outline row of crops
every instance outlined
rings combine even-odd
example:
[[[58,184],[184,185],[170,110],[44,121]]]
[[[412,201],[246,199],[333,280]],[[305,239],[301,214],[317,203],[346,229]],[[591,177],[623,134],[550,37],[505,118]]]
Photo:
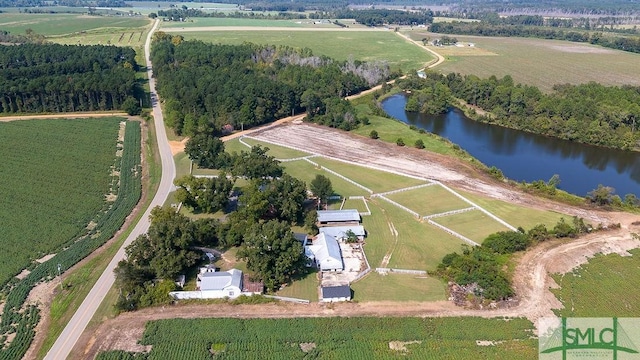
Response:
[[[213,354],[215,359],[299,359],[308,358],[331,359],[393,359],[402,356],[413,359],[516,359],[535,358],[537,354],[537,341],[533,336],[532,323],[525,319],[440,318],[385,318],[369,317],[349,318],[336,317],[332,318],[254,319],[233,319],[223,318],[201,319],[171,319],[148,322],[140,344],[153,346],[149,354],[139,354],[114,351],[100,354],[98,360],[142,358],[149,359],[211,359]],[[477,340],[487,341],[482,346],[477,344]]]
[[[71,241],[64,242],[58,246],[62,246],[54,257],[47,261],[32,267],[31,271],[23,280],[10,282],[3,291],[6,295],[5,303],[0,322],[0,359],[21,359],[31,343],[35,334],[34,329],[39,319],[38,309],[31,305],[24,306],[28,293],[37,283],[54,278],[58,272],[58,265],[63,272],[84,258],[103,244],[121,227],[125,219],[129,215],[141,196],[141,167],[140,163],[141,137],[140,122],[131,122],[126,123],[126,129],[124,141],[124,150],[118,167],[120,171],[120,187],[117,198],[112,202],[105,204],[104,195],[106,191],[101,194],[101,204],[91,220],[98,225],[87,230],[85,221],[82,234]],[[107,165],[107,170],[102,175],[104,185],[109,183],[108,178],[111,171]],[[103,121],[85,120],[73,120],[79,123],[83,122],[98,124]],[[116,146],[112,146],[110,162],[112,166]],[[77,152],[76,148],[69,146],[59,150]],[[6,344],[7,337],[15,332],[15,338]],[[114,121],[116,129],[119,123],[119,119],[107,120],[107,122]],[[66,191],[61,197],[74,197]],[[116,145],[113,136],[109,136],[111,144]],[[69,167],[83,165],[72,162]],[[114,130],[106,134],[114,135],[118,130]],[[96,143],[99,134],[94,133]]]

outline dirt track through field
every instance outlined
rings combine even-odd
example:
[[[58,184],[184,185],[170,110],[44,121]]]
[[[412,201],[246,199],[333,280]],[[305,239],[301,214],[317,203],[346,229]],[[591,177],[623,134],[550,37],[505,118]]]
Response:
[[[490,178],[462,161],[416,149],[400,148],[395,145],[352,135],[342,131],[306,124],[287,124],[254,132],[251,137],[349,161],[364,166],[384,167],[399,173],[436,179],[458,188],[527,206],[577,215],[596,223],[622,223],[622,228],[590,234],[578,239],[549,241],[538,245],[521,256],[514,271],[514,285],[518,301],[517,305],[509,308],[485,310],[462,309],[447,301],[427,302],[369,302],[334,304],[330,307],[316,303],[306,305],[285,303],[254,305],[236,305],[220,304],[202,305],[190,304],[147,309],[131,313],[126,313],[105,322],[93,333],[83,335],[71,358],[93,358],[97,352],[112,349],[143,351],[144,347],[136,344],[144,330],[144,324],[151,320],[174,318],[236,317],[241,318],[274,318],[297,317],[349,316],[435,316],[525,317],[534,322],[541,317],[553,315],[552,309],[562,306],[548,288],[556,286],[549,273],[565,273],[582,264],[598,252],[626,254],[629,249],[640,247],[640,243],[631,233],[640,232],[640,227],[631,224],[640,218],[634,214],[593,211],[542,200],[520,192]]]

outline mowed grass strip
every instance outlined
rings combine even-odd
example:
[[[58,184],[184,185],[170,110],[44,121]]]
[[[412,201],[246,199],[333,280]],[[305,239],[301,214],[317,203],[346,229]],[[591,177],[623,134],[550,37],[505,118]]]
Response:
[[[570,216],[553,211],[548,211],[530,208],[516,205],[499,200],[489,198],[456,189],[456,191],[465,197],[509,224],[515,227],[521,227],[528,230],[539,224],[543,224],[551,228],[562,218],[570,222],[571,218]]]
[[[311,160],[356,182],[370,189],[376,193],[385,192],[428,183],[426,181],[392,173],[351,164],[322,157],[318,157]]]
[[[375,199],[375,203],[382,209],[388,221],[398,233],[397,240],[395,236],[389,235],[386,243],[391,245],[383,256],[390,253],[390,258],[386,267],[402,269],[419,270],[434,270],[446,254],[459,251],[461,247],[462,241],[437,228],[426,223],[420,222],[410,214],[381,199]],[[391,234],[388,228],[384,234]],[[370,264],[373,268],[379,265]],[[370,233],[369,229],[365,225],[365,229]]]
[[[276,30],[268,31],[243,31],[239,29],[234,31],[188,32],[179,32],[187,39],[195,39],[213,43],[228,44],[240,44],[248,42],[259,44],[282,45],[298,48],[310,48],[315,55],[325,55],[341,62],[350,58],[362,61],[387,61],[393,70],[399,69],[406,72],[422,68],[434,58],[431,54],[390,31],[365,31],[338,29],[334,31],[280,31]]]
[[[285,169],[286,173],[305,182],[309,188],[311,181],[318,175],[322,175],[330,179],[335,195],[339,195],[343,197],[356,196],[365,196],[369,194],[366,191],[322,169],[318,168],[312,164],[304,160],[296,160],[298,161],[286,162],[281,164]]]
[[[484,213],[478,210],[474,210],[458,214],[433,219],[431,220],[450,229],[478,243],[482,243],[487,236],[494,233],[502,231],[511,231],[509,229]]]
[[[277,159],[289,159],[302,157],[307,156],[311,154],[297,150],[269,143],[263,142],[249,138],[244,137],[243,141],[252,146],[258,145],[269,148],[267,154],[273,156]],[[248,151],[250,149],[245,146]]]
[[[419,213],[421,217],[423,216],[442,213],[453,210],[461,209],[470,207],[471,205],[452,194],[441,186],[436,184],[428,186],[386,195],[386,197]]]
[[[617,254],[597,255],[586,264],[565,275],[557,274],[551,275],[560,288],[551,290],[563,304],[565,308],[554,311],[558,316],[569,317],[637,317],[640,312],[640,292],[634,290],[640,288],[640,249],[634,249],[629,252],[633,255],[623,257]]]
[[[29,265],[31,260],[56,251],[71,240],[85,228],[98,212],[106,206],[105,195],[110,192],[111,166],[115,164],[116,145],[120,118],[102,118],[98,119],[80,119],[28,120],[0,123],[0,152],[3,156],[3,163],[0,167],[0,180],[3,185],[0,189],[0,222],[2,229],[0,240],[3,250],[0,265],[0,285]]]
[[[362,217],[362,224],[367,233],[364,248],[365,254],[369,263],[372,268],[380,267],[383,259],[386,254],[392,250],[395,245],[395,237],[391,231],[389,223],[388,214],[374,201],[370,201],[369,206],[372,215]]]
[[[393,273],[385,275],[381,275],[374,271],[363,279],[350,285],[354,293],[353,299],[360,302],[365,301],[441,301],[446,300],[445,288],[445,284],[439,279],[424,275],[417,275]]]
[[[56,35],[71,34],[77,32],[106,28],[138,28],[143,27],[150,23],[150,20],[142,17],[136,18],[120,16],[115,17],[103,16],[93,16],[73,14],[0,14],[0,29],[12,32],[18,34],[24,34],[27,29],[32,29],[35,33],[47,36]]]
[[[458,40],[467,43],[474,43],[474,47],[457,48],[457,47],[431,48],[446,57],[447,61],[435,69],[444,74],[455,72],[465,75],[473,74],[483,78],[493,75],[500,77],[511,75],[515,82],[535,86],[546,92],[550,92],[555,84],[581,84],[593,81],[607,85],[640,85],[640,74],[637,70],[640,54],[625,52],[587,44],[556,40],[509,37],[487,37],[455,35]],[[413,39],[420,40],[427,35],[434,39],[443,35],[415,31],[410,34]]]
[[[346,199],[343,206],[343,209],[355,209],[359,212],[366,212],[368,211],[366,206],[365,203],[366,200],[360,199]]]

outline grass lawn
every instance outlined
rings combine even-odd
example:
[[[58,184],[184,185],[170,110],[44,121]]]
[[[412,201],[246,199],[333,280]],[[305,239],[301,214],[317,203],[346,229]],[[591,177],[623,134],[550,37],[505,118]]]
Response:
[[[246,273],[248,272],[246,266],[246,261],[242,260],[238,260],[236,257],[239,248],[233,246],[224,252],[222,258],[217,259],[214,265],[219,268],[223,271],[229,270],[233,268],[238,269]]]
[[[382,200],[376,200],[380,207],[384,211],[386,218],[393,226],[398,234],[396,243],[395,236],[388,235],[388,243],[392,244],[388,251],[392,253],[387,267],[403,269],[426,270],[434,270],[446,254],[460,250],[462,241],[439,229],[426,223],[419,222],[410,214]],[[388,227],[384,234],[390,234]],[[371,264],[372,268],[380,265],[375,265]]]
[[[357,212],[366,212],[368,211],[366,206],[365,205],[365,201],[367,200],[359,199],[346,199],[343,206],[343,209],[355,209],[359,211]]]
[[[640,250],[636,249],[629,252],[634,255],[629,257],[622,257],[616,254],[602,255],[597,255],[586,264],[570,273],[562,275],[558,274],[552,276],[560,288],[551,290],[564,305],[564,309],[554,311],[558,316],[573,317],[636,317],[640,312],[640,292],[632,290],[640,288]]]
[[[454,35],[460,41],[474,43],[474,47],[457,48],[456,46],[432,48],[446,57],[447,61],[435,69],[446,74],[453,72],[476,75],[483,78],[493,75],[500,77],[510,74],[515,82],[538,86],[543,91],[551,91],[554,84],[579,84],[593,81],[608,85],[640,85],[640,73],[636,70],[640,59],[640,54],[615,50],[587,44],[556,40],[510,37],[487,37]],[[426,36],[433,38],[442,36],[422,31],[410,32],[412,39],[419,40]]]
[[[448,211],[470,207],[471,206],[442,187],[436,184],[429,186],[387,195],[388,198],[401,204],[418,213],[422,216],[441,213]]]
[[[311,160],[336,172],[376,192],[384,192],[422,184],[426,183],[426,181],[416,179],[383,171],[368,168],[320,157],[311,159]]]
[[[239,153],[243,151],[246,152],[250,151],[250,148],[241,143],[238,138],[237,138],[224,142],[225,150],[225,151],[229,153],[233,153],[234,152]]]
[[[315,166],[308,162],[303,160],[288,162],[282,164],[286,172],[292,176],[306,182],[308,186],[315,176],[319,174],[323,175],[331,180],[334,193],[343,197],[354,196],[365,196],[369,194],[366,191],[332,174],[324,170],[316,168]]]
[[[372,268],[379,267],[381,265],[383,258],[387,252],[391,251],[395,243],[395,238],[391,232],[388,222],[386,212],[374,202],[369,202],[369,206],[371,211],[372,216],[362,216],[362,224],[368,234],[365,240],[364,250],[368,261]]]
[[[174,157],[174,161],[176,168],[176,180],[186,175],[190,174],[191,165],[191,161],[186,153],[182,152],[175,155]]]
[[[336,31],[250,31],[240,31],[179,32],[187,39],[196,39],[208,42],[227,44],[239,44],[250,42],[259,44],[282,45],[298,48],[310,48],[315,55],[324,55],[340,61],[348,60],[351,56],[354,60],[366,61],[387,61],[392,69],[400,69],[405,72],[422,68],[434,58],[431,54],[390,31],[359,31],[354,29],[348,30],[336,28]],[[264,20],[270,24],[261,26],[280,26],[281,22]]]
[[[464,236],[478,243],[482,243],[487,236],[494,233],[502,231],[510,231],[510,230],[484,213],[478,210],[469,211],[469,212],[438,218],[432,220],[437,223],[447,227]]]
[[[483,208],[515,227],[523,227],[526,231],[538,224],[545,224],[548,228],[552,227],[562,218],[570,222],[571,218],[570,216],[552,211],[547,211],[524,207],[498,200],[492,199],[462,191],[456,189],[459,193]]]
[[[296,150],[281,146],[252,139],[245,137],[243,141],[253,146],[258,145],[269,148],[268,155],[274,156],[277,159],[286,159],[297,158],[307,156],[311,154]],[[246,149],[250,149],[248,148],[245,146]]]
[[[446,300],[445,288],[445,284],[439,279],[427,276],[404,274],[395,274],[381,275],[373,271],[363,279],[351,285],[354,294],[353,299],[360,302],[369,301],[437,301]]]
[[[258,19],[228,18],[192,18],[185,22],[177,22],[169,21],[161,23],[161,28],[182,28],[197,27],[210,27],[214,26],[229,27],[289,27],[293,28],[306,26],[299,22],[302,20],[280,20]],[[338,29],[337,25],[330,25],[334,28]]]
[[[319,282],[317,278],[317,272],[313,271],[306,275],[301,279],[296,280],[287,286],[283,289],[278,291],[275,295],[280,296],[296,298],[301,299],[305,299],[314,302],[318,302],[318,290]]]

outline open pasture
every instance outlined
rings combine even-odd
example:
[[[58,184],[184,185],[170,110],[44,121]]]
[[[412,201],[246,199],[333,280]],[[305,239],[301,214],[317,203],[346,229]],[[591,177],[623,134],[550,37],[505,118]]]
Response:
[[[579,84],[593,81],[608,85],[640,85],[640,74],[637,70],[640,59],[640,54],[625,52],[582,43],[554,40],[509,37],[505,38],[453,35],[460,41],[467,43],[474,43],[475,48],[439,47],[431,48],[446,57],[447,61],[435,69],[442,73],[457,72],[463,74],[473,74],[484,78],[493,75],[500,77],[510,74],[515,82],[536,86],[547,93],[552,90],[553,85],[566,83]],[[425,37],[438,38],[441,34],[414,31],[409,34],[415,41]]]
[[[453,210],[467,208],[471,206],[469,204],[452,194],[441,186],[436,184],[428,186],[396,193],[385,195],[388,198],[418,213],[422,216],[437,214]]]
[[[485,238],[489,235],[501,231],[510,231],[510,230],[484,213],[478,210],[474,210],[458,214],[433,219],[431,220],[450,229],[478,243],[482,243]]]
[[[339,195],[343,197],[354,196],[365,196],[369,194],[366,191],[324,170],[319,168],[308,162],[303,160],[288,162],[282,163],[283,166],[288,174],[294,177],[306,182],[308,187],[313,179],[319,174],[324,176],[330,179],[335,195]]]
[[[188,32],[188,28],[199,27],[270,27],[285,27],[289,28],[304,27],[308,24],[304,24],[301,22],[307,20],[280,20],[240,18],[189,18],[186,22],[166,21],[161,23],[161,28],[184,28]],[[335,25],[331,24],[332,27],[339,28]]]
[[[374,271],[363,279],[351,285],[354,293],[354,300],[359,301],[446,301],[445,285],[440,279],[424,275],[417,275],[393,273],[382,275]]]
[[[212,352],[223,358],[267,359],[296,359],[311,358],[334,359],[395,359],[402,357],[421,359],[535,359],[538,349],[537,340],[531,337],[532,323],[525,319],[511,319],[507,321],[499,319],[467,318],[422,318],[334,317],[330,318],[251,319],[214,318],[206,319],[168,319],[149,322],[140,341],[141,345],[152,345],[148,359],[200,359],[211,358]],[[477,340],[495,342],[490,346],[478,346]],[[106,357],[104,353],[97,359],[112,359],[116,357]]]
[[[142,28],[151,22],[148,18],[140,17],[110,16],[95,16],[72,14],[3,14],[0,14],[0,29],[18,34],[24,34],[26,29],[32,29],[35,33],[47,36],[56,36],[72,34],[83,31],[88,32],[104,29],[121,29]]]
[[[355,181],[377,193],[389,191],[428,183],[425,180],[417,179],[392,173],[351,164],[322,157],[318,157],[311,160],[350,179]]]
[[[184,31],[178,32],[187,39],[196,39],[208,42],[226,44],[241,44],[245,42],[250,42],[260,44],[283,45],[299,48],[310,48],[315,55],[324,55],[342,61],[352,58],[363,61],[387,61],[392,69],[400,69],[405,72],[421,68],[433,59],[432,55],[390,31],[361,31],[354,29],[338,29],[334,31],[295,31],[295,27],[290,31],[273,30],[269,31],[246,31],[247,29],[240,28],[232,31],[189,32],[187,27]]]
[[[346,199],[342,207],[344,209],[356,209],[359,213],[368,212],[367,207],[365,204],[365,200],[361,199]]]
[[[640,293],[634,290],[640,286],[640,249],[630,250],[631,256],[623,257],[617,254],[599,255],[590,259],[588,263],[573,271],[564,275],[558,274],[551,275],[560,288],[551,290],[562,303],[565,308],[556,311],[557,316],[572,317],[637,317],[640,312]]]
[[[23,269],[33,260],[58,250],[63,244],[67,244],[85,228],[98,212],[106,206],[105,196],[110,192],[111,168],[115,162],[117,135],[121,118],[103,118],[82,120],[29,120],[0,123],[0,151],[3,155],[3,164],[0,168],[0,179],[3,185],[0,189],[0,222],[2,229],[0,240],[3,250],[0,272],[0,285],[4,283]]]

